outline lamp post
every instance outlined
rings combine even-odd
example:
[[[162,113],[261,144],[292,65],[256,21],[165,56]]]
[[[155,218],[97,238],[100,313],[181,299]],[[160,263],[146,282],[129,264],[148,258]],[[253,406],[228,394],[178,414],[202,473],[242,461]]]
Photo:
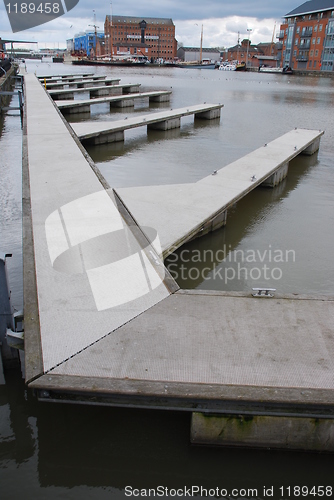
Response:
[[[246,58],[246,70],[248,66],[248,54],[250,42],[250,32],[253,30],[250,28],[247,29],[248,35],[247,51]]]

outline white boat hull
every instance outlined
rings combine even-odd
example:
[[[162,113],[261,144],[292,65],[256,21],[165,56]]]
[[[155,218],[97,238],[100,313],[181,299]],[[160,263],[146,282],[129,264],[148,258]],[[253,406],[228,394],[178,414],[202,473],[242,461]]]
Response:
[[[220,65],[219,70],[224,71],[235,71],[236,69],[236,65],[232,64],[229,64],[225,65]]]

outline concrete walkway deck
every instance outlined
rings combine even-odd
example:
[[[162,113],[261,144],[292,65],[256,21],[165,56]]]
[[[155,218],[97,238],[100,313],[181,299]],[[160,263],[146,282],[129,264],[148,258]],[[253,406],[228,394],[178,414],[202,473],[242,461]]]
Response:
[[[44,78],[50,79],[53,78],[62,78],[60,79],[67,78],[89,77],[91,76],[92,77],[96,74],[92,72],[83,72],[81,73],[70,73],[59,75],[37,75],[37,78],[40,80],[44,80]]]
[[[109,142],[124,141],[124,131],[143,126],[158,130],[167,130],[180,127],[181,123],[181,118],[187,116],[194,115],[196,119],[213,119],[220,118],[220,112],[223,105],[219,104],[202,104],[200,105],[194,105],[173,110],[168,110],[159,112],[155,112],[145,115],[130,117],[126,119],[101,123],[92,121],[87,121],[80,123],[74,123],[71,125],[74,131],[82,142],[87,142],[95,144],[101,144]]]
[[[252,190],[265,182],[275,184],[287,175],[289,162],[298,155],[316,151],[319,147],[322,131],[295,129],[238,160],[193,184],[170,185],[124,188],[117,189],[117,193],[134,216],[139,225],[156,228],[159,235],[163,258],[197,235],[203,235],[225,224],[226,220],[226,210]],[[158,205],[160,210],[155,210]]]
[[[170,292],[165,282],[164,266],[159,261],[147,240],[141,245],[134,235],[133,222],[125,210],[120,214],[112,192],[104,188],[66,124],[43,88],[34,76],[25,75],[26,93],[27,146],[33,241],[37,282],[38,312],[42,358],[38,363],[29,363],[29,356],[35,357],[35,346],[30,349],[29,321],[31,317],[26,317],[27,379],[48,371],[140,314],[155,303],[168,296]],[[25,297],[28,301],[31,292],[25,284]]]
[[[102,81],[106,79],[106,75],[97,75],[91,74],[87,76],[78,75],[66,76],[65,77],[61,75],[60,75],[52,77],[38,77],[38,78],[41,82],[42,83],[63,83],[65,84],[69,82],[85,81],[87,80]]]
[[[118,96],[112,96],[100,98],[96,98],[87,100],[78,100],[69,102],[68,100],[60,101],[55,101],[59,109],[64,113],[85,113],[90,112],[91,106],[106,103],[110,104],[110,107],[134,107],[135,103],[135,100],[142,99],[148,99],[150,103],[153,102],[168,102],[173,91],[149,91],[151,92],[129,94]]]
[[[79,376],[84,383],[81,389],[89,392],[93,384],[98,391],[107,392],[108,380],[112,380],[113,392],[125,391],[129,395],[137,393],[152,395],[168,398],[181,397],[185,408],[196,399],[215,399],[215,405],[231,400],[235,402],[277,402],[294,404],[298,403],[334,405],[334,350],[333,335],[334,301],[284,298],[258,299],[215,292],[191,292],[181,291],[171,296],[93,346],[57,367],[33,385],[51,388],[74,389]],[[126,379],[130,383],[126,389]]]
[[[85,88],[91,86],[96,86],[113,85],[116,79],[110,78],[105,78],[101,80],[99,78],[98,80],[86,78],[81,78],[77,80],[72,82],[64,82],[46,83],[46,88],[49,90],[53,89],[76,88]],[[44,81],[39,82],[44,86]]]

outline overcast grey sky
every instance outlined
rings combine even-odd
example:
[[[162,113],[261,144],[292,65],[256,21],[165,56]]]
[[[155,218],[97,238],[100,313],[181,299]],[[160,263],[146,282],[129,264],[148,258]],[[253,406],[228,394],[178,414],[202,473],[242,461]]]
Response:
[[[86,0],[79,0],[78,5],[65,15],[38,27],[13,34],[6,14],[5,5],[9,0],[0,1],[0,37],[5,38],[21,39],[39,42],[39,48],[58,46],[65,47],[66,39],[71,38],[78,32],[90,29],[89,24],[94,24],[94,9],[96,17],[96,23],[103,32],[104,17],[111,12],[115,15],[131,15],[141,17],[161,17],[172,18],[176,27],[176,38],[186,46],[199,46],[201,24],[204,32],[203,45],[208,47],[213,46],[228,46],[236,44],[239,31],[241,39],[247,37],[250,32],[246,29],[252,29],[251,36],[252,44],[271,40],[275,24],[276,34],[283,16],[304,2],[293,0],[282,0],[278,2],[273,2],[266,0],[237,0],[231,1],[217,0],[142,0],[138,3],[133,0],[116,0],[112,2],[105,0],[94,2]]]

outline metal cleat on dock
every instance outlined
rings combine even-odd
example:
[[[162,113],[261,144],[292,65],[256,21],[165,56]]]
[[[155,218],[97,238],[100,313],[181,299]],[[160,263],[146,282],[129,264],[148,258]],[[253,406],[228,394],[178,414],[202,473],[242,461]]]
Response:
[[[269,288],[252,288],[253,291],[252,296],[255,297],[274,297],[274,293],[276,290],[277,289]]]

